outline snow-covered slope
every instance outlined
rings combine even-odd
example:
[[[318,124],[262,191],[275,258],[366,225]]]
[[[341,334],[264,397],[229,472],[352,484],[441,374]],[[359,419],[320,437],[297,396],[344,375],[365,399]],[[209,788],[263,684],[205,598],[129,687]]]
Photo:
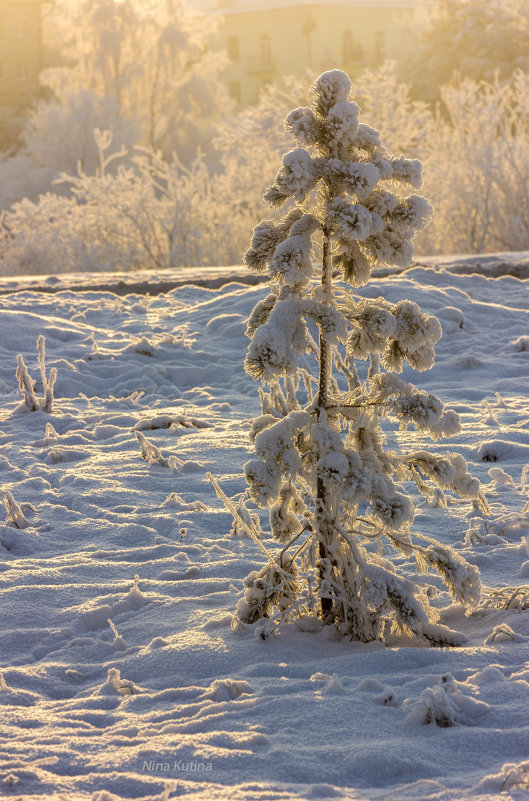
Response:
[[[0,528],[0,789],[6,798],[111,798],[273,799],[438,800],[526,798],[529,785],[529,612],[522,592],[504,610],[484,606],[468,617],[441,592],[436,600],[445,622],[465,633],[469,643],[461,649],[421,649],[403,641],[395,650],[334,640],[326,630],[315,634],[288,627],[264,642],[249,628],[237,635],[229,626],[244,577],[262,561],[256,545],[231,533],[231,521],[205,475],[210,470],[230,496],[242,491],[249,419],[258,411],[257,386],[241,369],[245,351],[244,320],[266,288],[229,282],[218,289],[185,285],[156,295],[72,290],[74,279],[51,292],[21,291],[0,295],[0,486],[5,496],[7,520]],[[493,514],[486,522],[465,503],[434,510],[419,500],[415,527],[463,550],[466,559],[479,566],[485,588],[529,585],[528,511],[529,461],[529,285],[516,277],[459,274],[456,260],[435,269],[417,268],[376,280],[361,293],[396,300],[407,296],[441,319],[444,332],[434,370],[412,376],[416,384],[437,394],[461,414],[464,428],[459,437],[430,446],[435,450],[458,449],[485,486]],[[52,412],[23,409],[15,375],[17,353],[22,353],[31,375],[38,377],[36,339],[45,335],[47,368],[58,368]],[[390,435],[395,439],[414,439],[412,431]],[[142,459],[137,434],[147,438]]]

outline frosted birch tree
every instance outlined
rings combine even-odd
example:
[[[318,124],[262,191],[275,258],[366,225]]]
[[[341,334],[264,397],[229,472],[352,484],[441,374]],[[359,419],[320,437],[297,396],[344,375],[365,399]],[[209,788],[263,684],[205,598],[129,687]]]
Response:
[[[65,127],[68,123],[89,145],[93,127],[114,129],[117,138],[118,128],[129,134],[124,144],[135,134],[140,144],[162,151],[169,159],[174,151],[188,163],[195,157],[197,147],[207,147],[214,126],[220,115],[230,108],[230,102],[219,76],[224,64],[224,57],[212,51],[208,43],[219,27],[215,17],[200,12],[182,0],[78,0],[57,0],[46,22],[56,46],[68,63],[43,70],[40,81],[55,97],[51,102],[41,102],[31,116],[23,136],[26,146],[36,154],[46,141],[47,150],[54,151],[53,140],[58,138],[53,122],[57,117]],[[84,118],[93,117],[93,124],[83,132],[77,125],[76,108]]]
[[[470,475],[464,457],[452,451],[440,456],[421,449],[399,453],[388,448],[381,425],[386,418],[405,429],[409,424],[434,439],[454,435],[459,429],[459,418],[436,397],[399,378],[405,361],[419,372],[433,367],[434,346],[441,336],[440,322],[407,299],[393,304],[383,298],[361,299],[351,288],[368,284],[373,267],[388,265],[408,266],[412,257],[414,233],[428,224],[433,210],[427,200],[411,191],[422,184],[422,163],[386,152],[378,131],[358,120],[359,107],[349,99],[351,84],[346,74],[336,69],[320,76],[312,88],[312,107],[292,110],[285,123],[298,145],[283,157],[281,168],[263,197],[273,209],[287,204],[288,212],[277,222],[266,220],[257,225],[245,261],[251,269],[269,274],[269,294],[253,308],[246,330],[251,340],[245,362],[246,371],[261,384],[262,414],[255,419],[250,432],[256,455],[244,465],[249,496],[260,508],[268,508],[271,534],[283,547],[276,557],[259,541],[268,564],[247,578],[234,625],[268,619],[267,628],[287,619],[304,619],[306,625],[333,624],[342,635],[365,642],[384,638],[395,628],[436,645],[460,644],[461,636],[438,623],[438,613],[429,604],[425,584],[399,575],[386,551],[415,557],[420,572],[438,571],[455,601],[470,606],[480,598],[479,571],[451,548],[412,530],[415,505],[400,485],[411,478],[434,505],[442,505],[450,491],[487,509],[478,481]],[[243,506],[230,506],[238,524],[256,538],[263,536],[255,517]],[[356,360],[366,361],[369,369],[357,370]],[[318,370],[310,369],[313,356]]]
[[[502,81],[507,80],[518,68],[526,72],[529,68],[529,6],[526,0],[434,0],[421,8],[411,32],[417,38],[410,48],[409,56],[400,68],[401,77],[413,83],[413,93],[430,102],[439,100],[439,88],[452,80],[455,73],[461,78],[492,81],[498,78]]]

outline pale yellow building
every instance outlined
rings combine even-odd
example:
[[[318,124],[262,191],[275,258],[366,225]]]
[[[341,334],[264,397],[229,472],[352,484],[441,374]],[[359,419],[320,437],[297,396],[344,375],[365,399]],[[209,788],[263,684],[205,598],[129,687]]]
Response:
[[[265,84],[281,81],[283,75],[306,75],[307,69],[318,73],[330,68],[341,67],[353,78],[365,67],[375,68],[386,59],[402,57],[410,46],[410,20],[414,11],[421,5],[421,0],[195,0],[195,4],[210,13],[221,16],[220,33],[213,47],[227,51],[230,63],[225,72],[225,79],[232,98],[242,105],[255,103]]]
[[[0,0],[0,106],[9,106],[15,109],[22,109],[38,96],[39,92],[38,76],[42,65],[41,0]]]

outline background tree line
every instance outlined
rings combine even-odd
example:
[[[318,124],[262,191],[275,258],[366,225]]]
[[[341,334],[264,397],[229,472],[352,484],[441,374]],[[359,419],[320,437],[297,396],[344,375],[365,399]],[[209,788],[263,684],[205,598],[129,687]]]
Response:
[[[0,269],[5,273],[152,268],[239,263],[249,231],[266,211],[260,189],[273,181],[273,165],[291,143],[281,121],[292,106],[307,104],[306,79],[286,78],[283,88],[268,86],[256,106],[235,110],[221,79],[223,57],[207,46],[217,23],[176,0],[122,0],[80,0],[77,4],[58,0],[49,22],[62,63],[40,75],[47,94],[25,117],[18,145],[0,155]],[[375,72],[366,71],[354,82],[353,95],[366,121],[385,132],[390,149],[420,158],[424,164],[425,192],[435,207],[434,223],[417,238],[421,253],[475,252],[529,249],[529,6],[522,0],[438,0],[410,28],[411,58],[399,64],[387,63]]]

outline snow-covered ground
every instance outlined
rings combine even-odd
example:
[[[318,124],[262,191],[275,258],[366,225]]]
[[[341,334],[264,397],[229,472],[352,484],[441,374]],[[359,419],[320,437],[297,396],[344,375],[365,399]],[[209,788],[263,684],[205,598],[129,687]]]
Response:
[[[266,287],[228,283],[219,288],[185,285],[161,293],[127,294],[117,278],[113,291],[94,291],[67,277],[49,280],[40,291],[28,291],[31,279],[5,279],[0,297],[0,486],[5,496],[7,518],[0,531],[0,795],[7,798],[113,799],[186,797],[208,800],[333,799],[403,801],[528,798],[529,782],[529,618],[529,544],[529,442],[529,284],[519,278],[529,260],[526,255],[497,257],[504,269],[492,269],[485,259],[480,276],[460,267],[478,262],[463,258],[376,279],[361,294],[395,301],[406,296],[440,318],[444,330],[434,370],[412,376],[416,384],[437,394],[461,415],[464,429],[455,439],[426,445],[433,450],[458,449],[485,486],[493,515],[485,521],[466,502],[435,510],[417,498],[416,528],[458,548],[480,569],[484,588],[507,588],[500,610],[491,601],[467,616],[441,592],[436,600],[444,622],[466,634],[468,645],[455,649],[422,648],[405,641],[393,649],[334,640],[326,630],[315,634],[288,627],[263,642],[251,629],[234,633],[229,625],[245,576],[262,563],[256,545],[231,533],[231,520],[205,474],[211,470],[229,496],[243,491],[242,465],[249,455],[248,426],[258,409],[257,386],[241,369],[245,351],[244,320]],[[36,339],[45,335],[47,369],[58,369],[52,412],[24,410],[15,375],[17,354],[21,352],[39,390]],[[164,463],[142,459],[136,430],[160,449]],[[411,431],[390,436],[414,439]],[[513,600],[514,587],[526,586]]]

